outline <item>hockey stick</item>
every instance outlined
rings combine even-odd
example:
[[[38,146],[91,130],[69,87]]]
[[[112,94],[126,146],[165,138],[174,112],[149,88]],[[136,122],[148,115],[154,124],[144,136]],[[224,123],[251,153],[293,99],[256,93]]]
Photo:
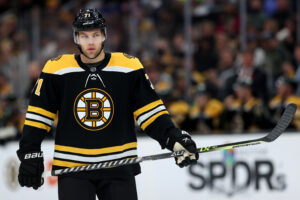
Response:
[[[273,141],[277,139],[285,130],[289,125],[293,118],[297,108],[296,104],[289,104],[278,122],[271,132],[264,137],[257,139],[249,140],[238,142],[219,145],[203,147],[197,149],[199,153],[203,153],[223,150],[236,148],[253,145],[268,143]],[[132,158],[120,160],[110,161],[93,164],[88,165],[69,168],[62,169],[51,171],[51,175],[54,176],[60,175],[73,172],[87,171],[115,167],[126,165],[135,164],[140,163],[144,161],[164,159],[174,157],[180,156],[184,154],[184,151],[180,151],[178,152],[173,152],[147,156],[141,157]]]

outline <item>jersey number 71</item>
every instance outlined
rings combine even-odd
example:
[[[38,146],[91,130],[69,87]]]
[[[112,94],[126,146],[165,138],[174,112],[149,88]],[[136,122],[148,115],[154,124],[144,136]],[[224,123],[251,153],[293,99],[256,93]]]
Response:
[[[35,94],[38,96],[40,96],[40,90],[42,86],[43,80],[44,79],[38,79],[37,84],[36,91],[35,89]]]

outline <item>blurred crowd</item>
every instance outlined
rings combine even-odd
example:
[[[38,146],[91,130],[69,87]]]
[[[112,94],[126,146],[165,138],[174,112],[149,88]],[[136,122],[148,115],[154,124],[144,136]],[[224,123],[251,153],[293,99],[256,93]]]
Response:
[[[47,0],[43,1],[27,0],[0,0],[0,141],[18,137],[22,127],[30,93],[46,60],[64,53],[79,53],[73,42],[71,25],[75,14],[80,8],[99,8],[107,21],[108,40],[105,47],[106,51],[122,51],[140,58],[157,92],[164,101],[175,123],[180,127],[188,131],[197,133],[242,132],[256,132],[271,128],[275,125],[287,104],[296,103],[299,108],[289,130],[300,130],[300,36],[297,37],[297,1],[289,0],[247,0],[246,35],[244,47],[242,49],[240,29],[241,23],[239,0],[192,0],[191,5],[192,26],[190,30],[192,45],[188,47],[185,39],[184,22],[184,0],[97,1],[93,0],[70,1],[66,0]],[[187,48],[192,54],[190,71],[185,68]]]

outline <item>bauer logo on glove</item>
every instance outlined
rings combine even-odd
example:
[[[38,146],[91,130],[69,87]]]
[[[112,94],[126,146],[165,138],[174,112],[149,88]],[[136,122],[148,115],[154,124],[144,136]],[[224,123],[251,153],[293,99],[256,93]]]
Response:
[[[31,153],[25,154],[24,159],[30,159],[39,158],[43,158],[43,153],[41,152],[37,152],[35,153]]]

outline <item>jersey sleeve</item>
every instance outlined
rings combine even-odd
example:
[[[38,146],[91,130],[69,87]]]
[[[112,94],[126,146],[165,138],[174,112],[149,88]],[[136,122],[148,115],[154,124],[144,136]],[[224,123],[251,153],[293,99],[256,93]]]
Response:
[[[21,141],[20,142],[20,148],[25,149],[31,150],[35,150],[39,149],[42,141],[46,134],[50,131],[56,115],[58,108],[58,100],[57,93],[55,84],[55,80],[56,76],[52,74],[44,73],[42,72],[33,89],[31,93],[30,99],[23,128]]]
[[[135,72],[135,80],[133,93],[134,103],[133,101],[134,109],[134,118],[139,126],[144,131],[150,136],[156,140],[161,144],[162,148],[165,148],[165,143],[169,130],[176,128],[172,121],[167,110],[162,101],[156,93],[153,86],[150,81],[148,76],[143,68]]]

